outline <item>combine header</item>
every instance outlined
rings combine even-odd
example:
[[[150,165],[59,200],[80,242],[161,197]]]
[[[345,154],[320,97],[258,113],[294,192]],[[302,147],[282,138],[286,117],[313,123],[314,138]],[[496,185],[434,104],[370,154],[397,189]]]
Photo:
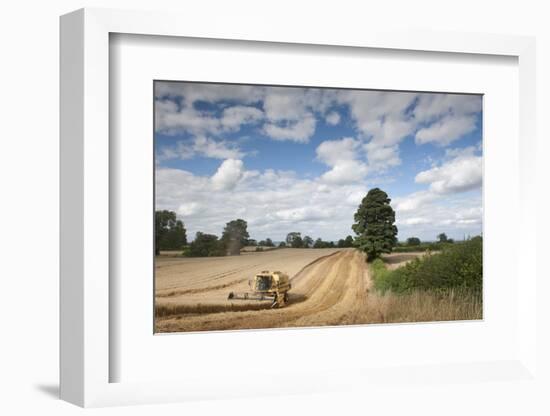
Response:
[[[261,301],[268,300],[272,300],[271,308],[282,307],[288,302],[288,292],[291,288],[290,280],[287,274],[277,271],[271,272],[267,271],[263,271],[248,282],[252,292],[246,292],[240,293],[230,292],[228,296],[228,300],[256,300]]]

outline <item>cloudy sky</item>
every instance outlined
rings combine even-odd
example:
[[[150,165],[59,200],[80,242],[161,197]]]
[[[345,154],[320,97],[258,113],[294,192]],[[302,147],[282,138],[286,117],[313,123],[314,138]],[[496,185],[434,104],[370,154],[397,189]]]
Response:
[[[173,82],[155,82],[156,209],[172,209],[184,222],[191,238],[199,231],[220,235],[226,222],[238,218],[246,219],[251,238],[283,240],[290,230],[326,240],[339,240],[352,232],[353,215],[369,188],[379,187],[387,192],[395,209],[400,241],[412,236],[433,241],[441,231],[455,239],[480,234],[482,227],[482,97],[477,95],[442,94],[284,87],[273,87]]]

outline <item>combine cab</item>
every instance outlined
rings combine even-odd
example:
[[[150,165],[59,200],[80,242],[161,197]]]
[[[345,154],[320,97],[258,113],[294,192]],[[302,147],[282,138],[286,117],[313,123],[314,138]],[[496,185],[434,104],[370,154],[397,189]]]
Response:
[[[288,292],[291,288],[290,280],[287,274],[277,271],[271,272],[267,271],[263,271],[248,282],[251,290],[251,292],[238,293],[230,292],[228,296],[228,300],[256,300],[261,301],[268,300],[272,300],[271,308],[282,307],[288,302]]]

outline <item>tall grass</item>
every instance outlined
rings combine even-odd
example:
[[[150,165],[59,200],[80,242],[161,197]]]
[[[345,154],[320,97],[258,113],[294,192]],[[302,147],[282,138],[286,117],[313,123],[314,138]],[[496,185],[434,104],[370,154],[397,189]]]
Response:
[[[369,301],[370,314],[380,314],[379,322],[396,322],[482,319],[482,237],[476,237],[468,241],[445,246],[441,252],[418,258],[395,270],[388,270],[384,262],[378,259],[370,264],[374,288],[379,294]]]
[[[451,290],[447,291],[414,290],[407,293],[397,294],[389,291],[371,296],[365,306],[366,308],[359,319],[361,322],[378,323],[421,322],[460,320],[471,320],[482,319],[483,308],[481,295],[470,291]]]

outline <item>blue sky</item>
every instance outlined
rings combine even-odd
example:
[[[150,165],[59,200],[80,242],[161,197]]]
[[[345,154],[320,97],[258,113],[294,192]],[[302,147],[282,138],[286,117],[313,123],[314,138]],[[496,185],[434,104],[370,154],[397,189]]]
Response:
[[[171,82],[155,82],[156,209],[173,209],[184,222],[191,238],[197,230],[220,235],[225,223],[236,218],[248,220],[251,238],[282,240],[290,231],[334,241],[351,233],[353,215],[361,199],[371,187],[379,187],[387,192],[396,211],[400,241],[412,236],[431,241],[441,231],[456,239],[481,233],[482,205],[481,191],[482,177],[482,97],[477,95],[439,94],[282,87]]]

